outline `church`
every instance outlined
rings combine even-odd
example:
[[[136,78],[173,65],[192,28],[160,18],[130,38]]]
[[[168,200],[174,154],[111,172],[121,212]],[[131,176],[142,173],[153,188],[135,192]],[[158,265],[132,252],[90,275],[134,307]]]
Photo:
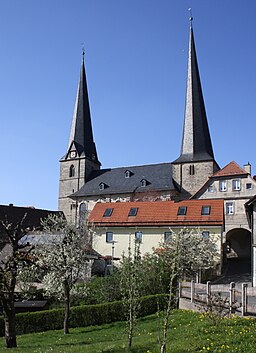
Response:
[[[217,232],[221,239],[220,244],[221,263],[230,257],[251,259],[251,248],[252,244],[251,233],[246,214],[244,205],[256,192],[256,181],[251,175],[251,167],[249,163],[241,167],[234,160],[222,169],[215,159],[206,113],[197,59],[193,29],[193,19],[190,19],[186,98],[183,132],[180,155],[175,161],[157,164],[128,166],[117,168],[101,169],[101,164],[94,141],[83,52],[81,70],[67,150],[60,162],[59,197],[59,210],[64,212],[67,219],[78,226],[87,219],[90,213],[89,222],[96,224],[101,231],[101,242],[114,245],[113,230],[118,225],[120,235],[120,227],[128,228],[131,220],[129,212],[133,209],[139,210],[166,206],[173,215],[176,211],[178,217],[167,218],[164,225],[166,229],[161,233],[168,236],[168,227],[174,222],[179,227],[184,227],[192,223],[196,226],[203,224],[207,232],[217,224],[218,228]],[[110,232],[105,220],[111,218],[113,212],[120,212],[120,218],[112,222]],[[132,215],[134,221],[133,226],[138,236],[139,220],[136,214]],[[198,215],[191,214],[190,218],[185,217],[187,209],[194,209],[198,208]],[[127,217],[120,211],[122,207],[126,207]],[[155,227],[160,220],[155,218],[155,223],[150,225]],[[103,255],[112,255],[110,246],[108,252]],[[148,220],[144,216],[144,229]],[[100,247],[102,252],[106,247]],[[123,203],[129,203],[129,207]],[[210,211],[216,209],[216,213]]]

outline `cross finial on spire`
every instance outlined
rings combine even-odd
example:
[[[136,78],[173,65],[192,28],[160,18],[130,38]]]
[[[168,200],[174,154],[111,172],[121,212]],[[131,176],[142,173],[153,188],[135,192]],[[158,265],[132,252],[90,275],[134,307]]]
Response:
[[[189,17],[190,23],[191,28],[192,26],[193,17],[192,14],[192,8],[189,8],[188,10],[190,14],[190,19]]]
[[[81,43],[82,47],[82,60],[84,61],[85,50],[84,43]]]

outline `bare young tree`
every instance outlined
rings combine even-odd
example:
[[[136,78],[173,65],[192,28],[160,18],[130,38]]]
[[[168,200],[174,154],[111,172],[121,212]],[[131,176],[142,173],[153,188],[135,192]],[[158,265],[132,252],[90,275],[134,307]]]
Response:
[[[18,274],[18,270],[32,263],[30,253],[33,247],[26,244],[22,244],[21,239],[28,233],[29,229],[24,227],[24,222],[26,218],[26,214],[24,214],[20,221],[15,224],[8,223],[8,219],[4,220],[0,220],[1,229],[6,239],[6,250],[1,254],[0,265],[0,298],[3,308],[5,327],[5,335],[6,347],[9,348],[17,347],[16,337],[15,316],[15,309],[14,305],[15,297],[15,288]]]
[[[70,302],[70,297],[75,285],[78,281],[85,281],[88,275],[89,259],[86,252],[87,238],[89,235],[89,230],[81,232],[72,225],[68,224],[64,218],[55,215],[51,215],[42,222],[43,229],[44,233],[49,234],[49,240],[47,243],[36,246],[35,253],[37,259],[36,266],[45,272],[42,281],[46,294],[57,297],[59,299],[64,301],[64,312],[65,312],[63,325],[65,334],[69,334]]]
[[[140,305],[139,301],[140,295],[139,289],[140,277],[139,273],[140,255],[140,243],[135,240],[134,247],[134,251],[132,254],[131,243],[131,239],[129,239],[128,254],[126,258],[123,254],[122,261],[120,265],[121,282],[120,280],[121,291],[124,307],[127,318],[128,348],[129,352],[133,344],[132,343],[136,322]]]
[[[169,293],[167,307],[164,314],[163,325],[163,330],[160,348],[160,353],[166,353],[167,341],[167,336],[169,325],[169,320],[172,308],[177,305],[177,299],[178,283],[186,276],[190,277],[196,275],[200,269],[200,271],[214,267],[216,261],[218,256],[217,248],[215,242],[209,237],[204,238],[199,229],[195,229],[191,230],[187,229],[182,229],[180,232],[172,232],[171,239],[166,243],[161,245],[158,251],[159,256],[163,258],[165,263],[169,265]]]

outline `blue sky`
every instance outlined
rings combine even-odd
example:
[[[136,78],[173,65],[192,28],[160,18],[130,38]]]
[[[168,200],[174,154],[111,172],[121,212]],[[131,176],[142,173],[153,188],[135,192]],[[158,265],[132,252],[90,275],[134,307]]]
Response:
[[[215,157],[221,168],[233,159],[241,166],[249,161],[253,167],[253,173],[256,175],[254,143],[255,134],[256,72],[255,68],[256,40],[256,0],[250,0],[125,0],[7,0],[1,0],[0,7],[1,55],[0,60],[0,108],[1,130],[0,146],[2,158],[0,193],[0,204],[13,203],[20,206],[32,206],[49,209],[57,209],[59,166],[59,160],[66,151],[80,68],[82,42],[86,52],[85,59],[93,128],[99,157],[104,167],[113,167],[174,161],[179,156],[181,143],[185,100],[189,22],[188,8],[192,6],[194,31],[201,79]]]

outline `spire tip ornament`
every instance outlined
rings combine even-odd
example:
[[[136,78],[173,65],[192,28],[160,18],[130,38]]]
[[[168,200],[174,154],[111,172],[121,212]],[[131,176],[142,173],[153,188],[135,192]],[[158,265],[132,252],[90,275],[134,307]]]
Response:
[[[189,8],[188,10],[190,14],[190,18],[189,18],[191,26],[192,26],[193,17],[192,14],[192,8]]]

